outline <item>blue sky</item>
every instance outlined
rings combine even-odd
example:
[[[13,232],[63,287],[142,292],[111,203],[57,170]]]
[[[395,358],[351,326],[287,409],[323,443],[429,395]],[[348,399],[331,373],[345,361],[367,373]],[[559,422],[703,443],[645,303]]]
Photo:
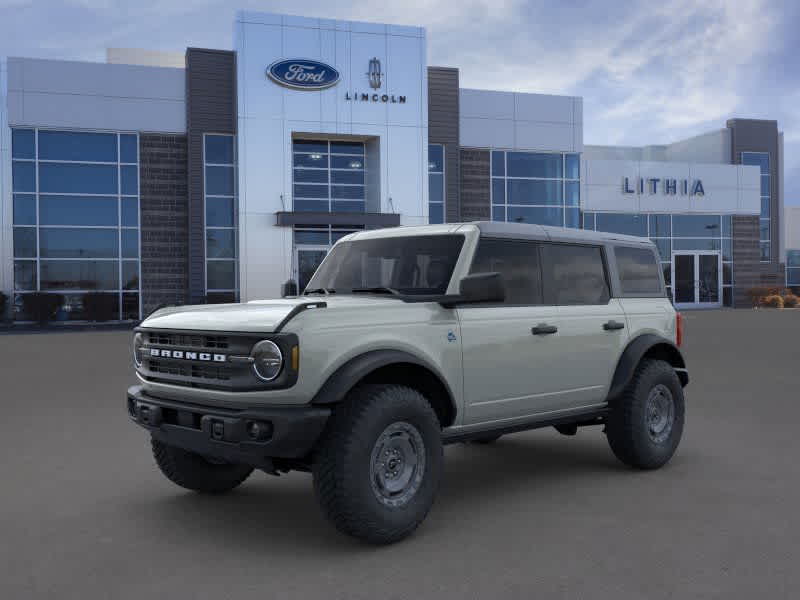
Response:
[[[393,2],[326,0],[261,1],[179,0],[75,0],[71,2],[0,0],[0,56],[27,56],[104,61],[105,47],[134,47],[180,51],[187,46],[231,48],[232,24],[236,8],[325,17],[420,25],[427,27],[429,64],[460,67],[463,87],[579,95],[584,97],[585,143],[636,145],[666,143],[723,126],[730,116],[777,119],[785,135],[785,196],[787,204],[800,204],[800,59],[800,42],[795,25],[800,17],[800,3],[781,0],[669,0],[634,2],[479,0],[404,0]]]

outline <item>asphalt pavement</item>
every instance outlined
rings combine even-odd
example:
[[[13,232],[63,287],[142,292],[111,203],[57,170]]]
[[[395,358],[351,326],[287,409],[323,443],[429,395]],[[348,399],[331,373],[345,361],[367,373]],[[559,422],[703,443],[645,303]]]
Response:
[[[445,479],[433,510],[414,536],[394,546],[376,548],[341,536],[319,515],[308,474],[294,473],[277,478],[258,473],[229,495],[208,498],[174,487],[155,468],[145,432],[130,423],[125,411],[125,388],[133,382],[128,331],[0,335],[0,598],[114,599],[193,598],[345,599],[500,598],[682,599],[695,598],[791,599],[800,598],[800,438],[800,310],[687,312],[685,353],[691,378],[683,443],[670,464],[656,472],[635,472],[616,462],[599,428],[582,429],[576,437],[564,437],[549,429],[511,435],[491,446],[457,445],[447,447]]]

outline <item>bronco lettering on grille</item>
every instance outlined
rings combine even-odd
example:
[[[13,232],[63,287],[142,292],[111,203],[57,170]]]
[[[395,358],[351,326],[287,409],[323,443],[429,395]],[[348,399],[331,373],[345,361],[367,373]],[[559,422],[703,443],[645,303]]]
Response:
[[[196,360],[210,362],[227,362],[227,355],[223,354],[200,353],[188,351],[172,350],[154,348],[150,348],[149,353],[151,357],[167,358],[189,360]]]

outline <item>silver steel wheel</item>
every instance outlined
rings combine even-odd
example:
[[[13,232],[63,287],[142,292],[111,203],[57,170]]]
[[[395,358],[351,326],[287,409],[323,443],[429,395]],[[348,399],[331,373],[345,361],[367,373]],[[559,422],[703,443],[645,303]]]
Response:
[[[648,433],[652,441],[658,443],[662,443],[670,437],[675,419],[675,405],[672,393],[666,385],[662,384],[657,384],[650,390],[646,405],[646,414]]]
[[[400,507],[405,505],[414,497],[422,482],[426,469],[425,446],[422,437],[417,428],[407,422],[397,422],[388,426],[379,437],[374,446],[371,455],[370,467],[371,487],[377,499],[383,504],[390,507]]]

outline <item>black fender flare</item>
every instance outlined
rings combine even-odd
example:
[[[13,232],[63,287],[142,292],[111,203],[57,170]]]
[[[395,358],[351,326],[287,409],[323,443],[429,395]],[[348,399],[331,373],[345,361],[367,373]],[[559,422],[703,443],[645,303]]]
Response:
[[[388,349],[368,351],[353,358],[338,368],[324,383],[313,398],[311,403],[315,405],[328,405],[340,402],[355,385],[371,373],[383,367],[394,365],[409,364],[424,368],[428,371],[438,380],[438,384],[446,391],[450,414],[455,417],[457,409],[453,393],[445,378],[441,376],[438,370],[426,361],[405,351]]]
[[[683,388],[687,385],[689,380],[684,359],[680,351],[674,343],[666,338],[655,334],[643,334],[630,341],[619,359],[610,387],[608,395],[609,400],[616,398],[621,394],[631,380],[640,361],[648,353],[659,359],[665,360],[675,368]]]

